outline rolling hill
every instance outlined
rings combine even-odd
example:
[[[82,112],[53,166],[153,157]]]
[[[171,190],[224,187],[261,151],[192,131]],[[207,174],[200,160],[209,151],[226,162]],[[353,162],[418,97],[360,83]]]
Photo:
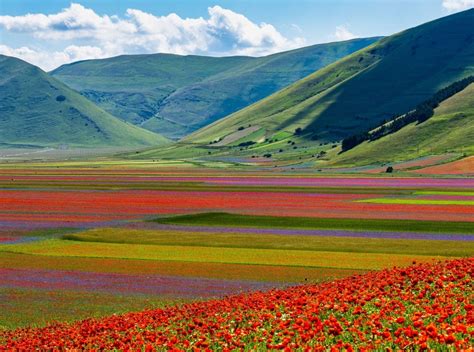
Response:
[[[248,107],[196,132],[184,139],[185,143],[204,146],[215,141],[222,141],[244,128],[249,134],[258,135],[256,146],[284,133],[291,135],[298,129],[298,133],[293,138],[310,145],[317,143],[338,142],[343,138],[366,130],[393,116],[410,110],[444,86],[474,73],[474,9],[439,19],[385,38],[324,68],[280,91]],[[242,144],[244,133],[240,137],[225,146]],[[221,144],[213,144],[217,149]],[[248,125],[253,128],[251,134]]]
[[[336,157],[332,162],[342,165],[372,164],[401,161],[412,159],[425,155],[454,153],[474,155],[474,84],[470,84],[467,88],[441,103],[435,110],[434,116],[422,123],[412,123],[399,130],[380,139],[370,142],[365,142],[354,148]]]
[[[172,138],[179,138],[249,105],[335,61],[371,44],[380,38],[368,38],[312,46],[259,58],[251,57],[225,57],[183,56],[167,54],[137,55],[122,56],[100,60],[88,60],[62,66],[50,73],[55,77],[80,92],[105,110],[122,119]]]
[[[42,147],[46,146],[79,147],[108,147],[112,146],[129,147],[150,146],[166,143],[167,139],[159,135],[124,122],[104,111],[82,96],[37,67],[15,58],[0,55],[0,147]]]

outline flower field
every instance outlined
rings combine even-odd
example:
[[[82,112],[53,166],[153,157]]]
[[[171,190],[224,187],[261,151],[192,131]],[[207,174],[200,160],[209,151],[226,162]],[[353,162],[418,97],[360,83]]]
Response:
[[[415,172],[426,175],[436,175],[436,174],[440,175],[444,174],[445,175],[474,175],[474,158],[472,155],[471,157],[467,157],[453,162],[440,165],[432,166],[421,169]]]
[[[57,324],[39,329],[25,328],[0,334],[1,350],[32,348],[49,349],[144,349],[148,351],[165,348],[174,350],[245,349],[325,350],[330,347],[349,350],[400,349],[420,350],[433,349],[472,350],[474,320],[472,300],[474,293],[472,283],[474,262],[472,258],[432,264],[417,264],[403,269],[395,268],[317,285],[298,286],[286,289],[233,296],[224,299],[183,305],[171,308],[152,310],[101,319],[89,319],[73,324]]]
[[[98,191],[4,190],[0,192],[0,222],[10,226],[24,227],[28,224],[36,224],[57,227],[105,224],[115,221],[137,219],[153,216],[202,212],[218,212],[223,211],[254,215],[291,216],[296,217],[401,219],[447,221],[474,221],[471,201],[454,201],[456,204],[440,204],[433,201],[420,201],[413,204],[400,204],[389,200],[373,203],[363,202],[368,199],[376,198],[379,194],[339,193],[321,193],[316,190],[312,193],[294,191],[290,192],[217,191],[218,185],[206,191],[192,191],[184,190],[164,191],[146,190]]]
[[[181,349],[237,349],[244,344],[251,349],[308,347],[339,345],[339,340],[357,347],[374,348],[370,341],[386,340],[387,328],[391,336],[390,349],[419,341],[403,332],[395,336],[396,328],[408,328],[409,314],[415,314],[414,306],[403,303],[407,324],[392,323],[385,314],[401,314],[395,301],[376,303],[378,276],[400,275],[388,268],[410,266],[414,260],[422,270],[447,270],[444,263],[466,267],[466,258],[474,256],[473,181],[467,178],[333,177],[271,172],[223,172],[218,170],[105,167],[73,169],[38,167],[0,169],[0,310],[0,350],[18,347],[25,342],[60,344],[53,336],[71,336],[69,348],[131,348],[149,342],[155,348],[162,342]],[[347,307],[336,293],[336,287],[348,292],[350,285],[369,303],[347,301]],[[453,335],[460,346],[466,338],[464,333],[447,330],[437,321],[429,319],[443,335]],[[394,293],[413,299],[399,281],[386,278],[386,282],[399,283]],[[291,295],[312,300],[308,307],[292,303]],[[370,318],[380,316],[381,326],[363,328]],[[313,337],[297,331],[309,323],[314,330]],[[335,319],[341,327],[340,335],[328,332]],[[428,347],[443,343],[440,338],[426,341]],[[373,298],[360,280],[371,282]],[[95,328],[108,332],[98,339]],[[193,311],[200,322],[188,321]],[[334,300],[322,305],[324,294]],[[195,326],[196,337],[185,326]],[[310,320],[308,312],[319,305]],[[354,321],[359,332],[347,326]],[[105,338],[111,328],[119,331]],[[125,345],[109,345],[114,339]],[[219,306],[223,316],[214,316]],[[177,340],[167,339],[176,334]]]

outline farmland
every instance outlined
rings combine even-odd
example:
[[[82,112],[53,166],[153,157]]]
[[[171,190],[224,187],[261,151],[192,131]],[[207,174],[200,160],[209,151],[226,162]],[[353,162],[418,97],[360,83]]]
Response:
[[[474,351],[474,0],[419,1],[410,8],[400,1],[326,1],[272,2],[271,8],[256,1],[220,1],[204,6],[203,1],[92,1],[68,3],[64,1],[17,2],[0,0],[0,301],[0,351],[136,351],[149,352],[320,351]]]
[[[330,283],[295,287],[284,290],[272,290],[265,293],[243,294],[224,299],[184,305],[172,308],[151,310],[103,319],[88,319],[75,324],[58,324],[41,329],[26,329],[16,332],[4,332],[0,337],[4,342],[4,349],[40,348],[49,349],[63,348],[72,349],[144,349],[152,351],[157,347],[174,350],[203,349],[221,350],[248,349],[254,350],[273,349],[296,350],[304,347],[323,351],[331,347],[348,350],[362,348],[371,350],[392,348],[441,349],[451,348],[457,350],[471,347],[472,319],[472,258],[435,264],[418,264],[405,269],[392,269],[344,279]]]
[[[200,301],[303,284],[315,284],[394,267],[408,267],[413,261],[426,264],[472,256],[474,252],[473,180],[468,178],[327,176],[236,170],[231,173],[193,167],[142,167],[105,165],[94,167],[64,163],[20,166],[5,165],[0,172],[0,261],[2,309],[5,313],[0,321],[4,336],[17,327],[42,327],[56,321],[73,323],[82,319],[166,307],[175,307]]]

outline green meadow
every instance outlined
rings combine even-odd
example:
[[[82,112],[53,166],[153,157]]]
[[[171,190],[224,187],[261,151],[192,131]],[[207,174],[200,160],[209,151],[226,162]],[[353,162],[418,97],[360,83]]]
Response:
[[[226,213],[201,213],[197,214],[186,215],[164,218],[159,218],[153,221],[163,224],[190,225],[223,226],[256,227],[273,228],[322,229],[355,230],[360,231],[368,230],[377,231],[397,231],[420,232],[447,233],[459,233],[474,234],[474,229],[471,222],[430,221],[379,219],[339,219],[317,218],[291,217],[257,216]]]
[[[373,199],[359,200],[358,202],[370,203],[385,204],[404,204],[427,205],[455,205],[470,206],[474,205],[474,200],[448,200],[426,199],[420,199],[398,198],[375,198]]]
[[[474,242],[467,242],[461,246],[456,241],[442,240],[427,240],[364,238],[347,237],[283,235],[273,234],[247,234],[227,232],[216,232],[196,233],[192,231],[166,230],[135,230],[119,228],[100,228],[62,236],[65,240],[82,242],[149,245],[166,246],[179,246],[190,247],[189,250],[194,252],[194,248],[207,247],[266,250],[297,251],[369,253],[405,254],[436,256],[467,256],[474,251]]]

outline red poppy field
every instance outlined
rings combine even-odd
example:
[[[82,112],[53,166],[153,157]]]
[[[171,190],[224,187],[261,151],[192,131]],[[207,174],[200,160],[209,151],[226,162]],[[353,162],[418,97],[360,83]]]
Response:
[[[420,264],[401,269],[390,269],[322,284],[292,287],[287,289],[232,296],[224,299],[128,314],[101,319],[91,319],[72,324],[57,324],[39,329],[23,329],[1,333],[2,350],[17,349],[76,349],[101,350],[126,349],[151,351],[159,349],[184,350],[229,350],[242,349],[325,350],[330,347],[337,350],[409,349],[414,350],[439,349],[468,350],[472,349],[474,330],[474,316],[472,276],[474,262],[472,258],[432,264]]]
[[[102,167],[69,169],[61,167],[11,168],[0,170],[0,290],[0,350],[21,349],[27,345],[41,349],[170,349],[183,350],[288,349],[326,349],[332,346],[341,349],[407,348],[436,349],[442,345],[454,350],[469,347],[472,337],[472,258],[474,251],[473,180],[468,178],[317,176],[312,175],[195,169]],[[418,264],[405,270],[415,260]]]

